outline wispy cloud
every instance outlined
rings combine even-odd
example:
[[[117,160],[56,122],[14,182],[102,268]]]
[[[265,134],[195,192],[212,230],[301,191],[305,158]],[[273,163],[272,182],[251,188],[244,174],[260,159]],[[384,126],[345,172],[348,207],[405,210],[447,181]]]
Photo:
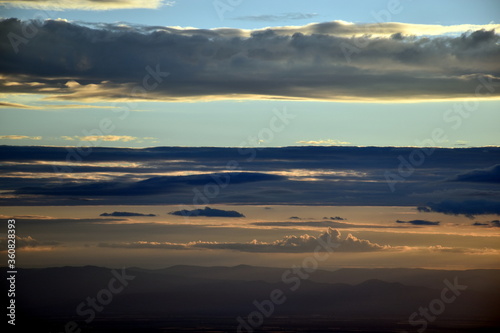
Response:
[[[27,108],[25,109],[31,108],[31,106],[23,104],[17,103],[4,102],[0,102],[0,108]]]
[[[350,142],[337,140],[329,139],[325,139],[327,140],[314,140],[304,141],[306,140],[300,141],[295,142],[299,144],[310,145],[347,145],[351,144]]]
[[[104,105],[79,104],[54,104],[34,105],[18,103],[4,102],[0,102],[0,108],[20,108],[24,109],[43,110],[48,111],[56,109],[89,109],[93,108],[102,109],[108,109],[115,108],[114,106]]]
[[[21,237],[16,235],[16,248],[19,249],[29,250],[30,249],[50,249],[56,246],[58,246],[61,244],[59,242],[47,241],[39,241],[35,239],[30,236]],[[7,251],[8,242],[7,238],[0,238],[0,251]]]
[[[175,4],[175,1],[155,0],[101,0],[97,1],[93,0],[0,0],[0,4],[12,7],[35,9],[68,10],[66,9],[93,10],[127,9],[136,8],[140,8],[155,9],[161,7],[162,5],[171,6]]]
[[[107,135],[95,135],[93,136],[61,136],[60,138],[67,141],[81,141],[94,142],[98,141],[113,142],[126,142],[142,140],[151,140],[156,138],[149,137],[145,137],[141,138],[132,136]]]
[[[240,16],[233,19],[237,20],[252,21],[268,22],[272,22],[293,20],[297,20],[310,19],[319,15],[316,13],[306,13],[294,12],[296,13],[270,14],[266,15]]]
[[[7,140],[40,140],[43,138],[40,136],[34,136],[16,135],[2,135],[4,136],[0,136],[0,139]]]

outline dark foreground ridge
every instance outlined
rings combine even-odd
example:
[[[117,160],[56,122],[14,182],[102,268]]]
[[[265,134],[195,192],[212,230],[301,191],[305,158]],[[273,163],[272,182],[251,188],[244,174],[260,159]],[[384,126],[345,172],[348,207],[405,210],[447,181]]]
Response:
[[[265,304],[273,290],[281,290],[284,301],[274,306],[272,315],[265,316],[262,324],[255,328],[254,332],[403,332],[415,332],[423,326],[425,315],[419,314],[413,318],[414,324],[410,326],[409,317],[421,308],[431,308],[433,300],[444,298],[449,300],[438,316],[428,315],[435,320],[427,320],[427,332],[450,332],[458,330],[466,332],[493,332],[500,326],[500,286],[500,270],[477,270],[455,271],[415,269],[341,269],[335,272],[318,270],[303,280],[293,274],[282,275],[288,269],[257,267],[241,265],[233,267],[176,266],[155,270],[137,268],[113,269],[92,266],[33,269],[19,269],[17,285],[18,327],[36,328],[38,332],[92,332],[237,332],[239,316],[244,319],[256,309],[256,303]]]

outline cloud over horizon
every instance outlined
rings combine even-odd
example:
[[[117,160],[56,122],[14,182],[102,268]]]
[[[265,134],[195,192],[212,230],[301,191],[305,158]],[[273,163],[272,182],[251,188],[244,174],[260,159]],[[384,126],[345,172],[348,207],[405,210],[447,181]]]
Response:
[[[421,225],[439,225],[440,223],[439,221],[435,221],[419,220],[415,220],[407,221],[397,220],[396,223],[404,224]]]
[[[27,250],[37,248],[50,248],[61,245],[59,242],[49,241],[39,241],[29,236],[21,237],[23,236],[16,236],[15,241],[16,249],[25,249]],[[7,251],[8,244],[8,240],[5,236],[5,238],[0,238],[0,252]]]
[[[359,239],[350,234],[342,239],[341,234],[337,229],[328,228],[327,230],[316,237],[306,234],[299,236],[290,235],[278,240],[271,242],[262,242],[255,240],[245,243],[213,242],[208,242],[200,241],[185,243],[157,242],[149,242],[145,241],[117,243],[101,243],[97,246],[103,247],[120,248],[138,248],[186,250],[195,249],[230,250],[245,252],[282,253],[304,253],[316,251],[319,248],[323,252],[332,250],[336,252],[367,252],[378,251],[391,248],[388,246],[384,246],[371,242],[367,240]],[[325,248],[325,244],[331,245],[329,249]]]

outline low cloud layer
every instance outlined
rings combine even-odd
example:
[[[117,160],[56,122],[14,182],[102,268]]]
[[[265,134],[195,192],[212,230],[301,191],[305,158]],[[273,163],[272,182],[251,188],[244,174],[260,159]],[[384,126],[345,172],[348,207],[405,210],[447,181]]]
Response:
[[[60,242],[44,241],[46,242],[36,240],[30,236],[21,237],[16,235],[15,244],[17,249],[21,249],[44,248],[49,248],[54,247],[60,245]],[[0,238],[0,252],[7,251],[8,247],[8,238]]]
[[[323,252],[329,251],[346,252],[368,252],[385,250],[391,248],[388,246],[384,246],[365,240],[359,239],[350,234],[343,238],[338,230],[330,228],[316,237],[306,234],[299,236],[286,236],[282,239],[271,242],[261,242],[256,240],[246,243],[212,242],[205,242],[201,241],[185,243],[155,242],[140,241],[129,243],[102,243],[98,245],[102,247],[123,248],[139,248],[187,250],[194,249],[231,250],[245,252],[293,253],[300,253],[313,252],[317,250]]]
[[[61,20],[47,20],[43,22],[20,21],[16,19],[0,20],[0,89],[5,93],[17,94],[24,93],[45,94],[49,100],[107,101],[118,100],[154,100],[171,101],[233,99],[268,99],[358,101],[386,101],[433,100],[500,96],[500,66],[497,60],[500,56],[499,36],[494,29],[500,25],[470,26],[444,26],[395,23],[355,24],[339,21],[318,23],[295,27],[276,27],[263,30],[178,28],[159,26],[140,26],[121,24],[78,24]],[[23,37],[27,26],[37,30],[35,36],[30,39]]]
[[[230,148],[210,148],[162,147],[138,149],[93,147],[83,156],[77,148],[0,146],[0,205],[106,205],[114,207],[121,205],[156,205],[160,204],[183,205],[179,209],[191,210],[218,204],[243,204],[268,205],[283,204],[316,205],[401,206],[421,207],[421,212],[430,211],[474,215],[499,213],[500,192],[496,182],[449,181],[452,177],[485,169],[500,158],[500,148],[435,149],[432,156],[410,176],[398,182],[392,191],[384,175],[387,170],[398,175],[399,157],[411,156],[413,148],[337,147]],[[325,216],[324,222],[346,222],[332,212],[332,216]],[[297,216],[303,219],[289,222],[315,221],[307,216]],[[325,227],[337,227],[325,223]],[[412,225],[400,223],[400,227]]]

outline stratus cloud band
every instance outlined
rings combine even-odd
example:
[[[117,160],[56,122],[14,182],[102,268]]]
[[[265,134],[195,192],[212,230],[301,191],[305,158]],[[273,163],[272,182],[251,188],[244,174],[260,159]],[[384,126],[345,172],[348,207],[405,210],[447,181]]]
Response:
[[[0,87],[4,93],[26,93],[45,94],[49,100],[101,101],[125,100],[181,101],[231,99],[271,99],[386,102],[483,98],[500,98],[500,36],[493,31],[500,25],[473,26],[469,25],[451,26],[419,25],[398,23],[354,24],[338,21],[312,24],[296,27],[280,27],[257,30],[179,28],[155,26],[138,26],[119,24],[91,24],[84,25],[58,20],[48,20],[38,23],[7,19],[0,22]],[[147,67],[153,76],[168,72],[169,77],[147,94],[136,94],[133,89],[144,84]],[[28,26],[36,29],[35,37],[28,39],[22,37]]]

